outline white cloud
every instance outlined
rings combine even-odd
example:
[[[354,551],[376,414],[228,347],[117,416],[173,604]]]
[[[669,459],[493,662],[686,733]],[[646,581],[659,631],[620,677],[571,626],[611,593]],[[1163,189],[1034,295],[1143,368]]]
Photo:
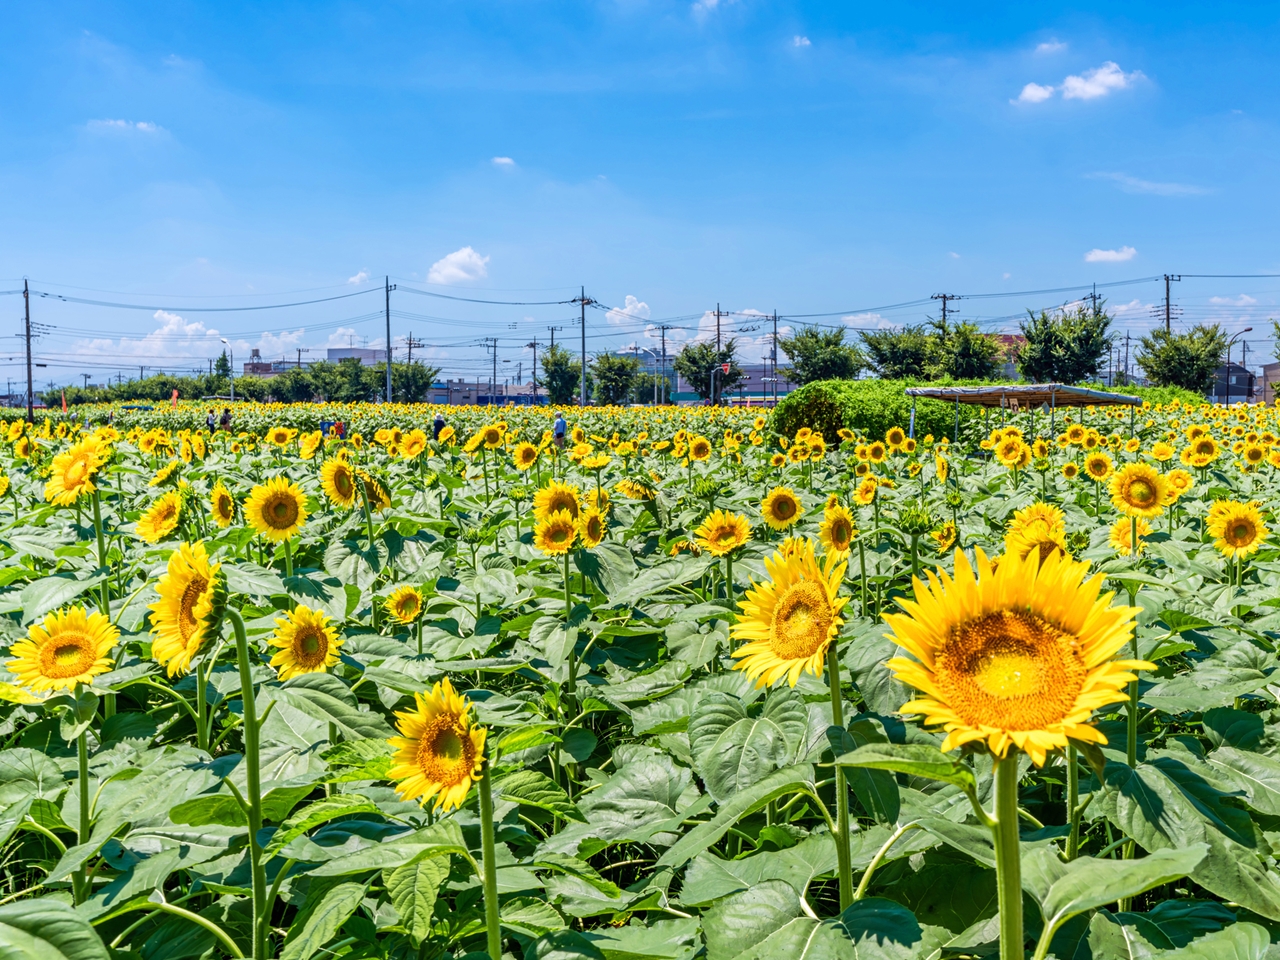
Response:
[[[102,120],[90,120],[87,125],[89,130],[104,132],[138,132],[146,134],[157,133],[160,129],[156,123],[147,121],[128,121],[120,119],[106,119]]]
[[[800,48],[811,46],[811,42],[807,36],[796,35],[793,39],[793,47]]]
[[[1118,318],[1128,316],[1148,316],[1153,306],[1151,303],[1145,303],[1136,298],[1124,304],[1108,304],[1107,309],[1108,313]]]
[[[845,316],[841,318],[845,324],[856,329],[870,329],[879,330],[897,328],[901,325],[883,317],[880,313],[869,312]]]
[[[1100,262],[1124,262],[1132,259],[1136,254],[1136,249],[1130,246],[1122,246],[1119,250],[1094,248],[1084,255],[1084,260],[1091,263]]]
[[[1081,75],[1071,75],[1065,78],[1062,85],[1063,98],[1087,100],[1105,96],[1114,91],[1124,89],[1145,76],[1139,70],[1126,75],[1117,64],[1108,60],[1102,66],[1085,72]]]
[[[721,4],[721,0],[697,0],[692,5],[692,10],[695,15],[702,16],[707,14],[719,8]],[[736,0],[724,0],[724,5],[727,6]]]
[[[353,276],[347,279],[347,283],[356,285],[364,283],[369,279],[370,275],[367,270],[362,269]]]
[[[1156,182],[1133,177],[1122,173],[1108,172],[1101,172],[1089,175],[1093,178],[1111,180],[1124,192],[1138,194],[1150,194],[1164,196],[1185,196],[1205,194],[1209,190],[1197,186],[1172,182]]]
[[[428,271],[427,282],[438,284],[451,284],[470,281],[487,277],[488,256],[482,256],[468,245],[435,262]]]
[[[961,255],[953,251],[948,253],[948,257],[952,259],[961,259]]]
[[[509,169],[516,166],[515,162],[512,158],[504,156],[494,156],[491,162],[496,166]]]
[[[1040,103],[1050,98],[1056,89],[1052,86],[1039,84],[1032,82],[1026,84],[1017,98],[1009,102],[1014,103]]]
[[[621,324],[638,320],[648,320],[651,315],[650,307],[644,302],[638,300],[635,296],[626,295],[624,306],[620,308],[615,308],[608,311],[606,317],[609,322],[615,324]]]
[[[1055,38],[1048,41],[1039,43],[1035,49],[1036,54],[1047,54],[1056,53],[1066,49],[1068,45],[1066,42],[1061,42]]]
[[[1006,280],[1011,278],[1011,274],[1012,273],[1006,272],[1002,274],[1002,278]]]
[[[1215,296],[1210,298],[1209,303],[1217,305],[1242,306],[1255,305],[1258,301],[1254,298],[1246,294],[1242,294],[1237,297],[1225,297]]]

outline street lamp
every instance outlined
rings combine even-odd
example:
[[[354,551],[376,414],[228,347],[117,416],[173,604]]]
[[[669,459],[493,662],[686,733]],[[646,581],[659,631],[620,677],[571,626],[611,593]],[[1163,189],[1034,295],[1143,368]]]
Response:
[[[230,402],[234,403],[234,354],[229,341],[225,338],[220,338],[222,343],[227,346],[229,355],[230,373],[229,379],[230,385]]]
[[[658,377],[656,373],[659,358],[657,353],[651,349],[639,347],[638,344],[633,344],[633,353],[637,353],[642,350],[650,355],[654,361],[655,372],[653,384],[653,402],[656,407],[658,401]]]
[[[1230,338],[1227,344],[1226,351],[1225,377],[1226,379],[1226,406],[1229,407],[1231,402],[1231,382],[1230,359],[1231,347],[1235,340],[1247,333],[1252,331],[1253,327],[1247,327]],[[1248,385],[1246,383],[1245,387],[1247,396]]]

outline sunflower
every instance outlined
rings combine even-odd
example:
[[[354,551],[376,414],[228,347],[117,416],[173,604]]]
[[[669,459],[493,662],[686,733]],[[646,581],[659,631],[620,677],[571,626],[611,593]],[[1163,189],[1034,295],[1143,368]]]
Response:
[[[268,442],[278,447],[282,448],[290,444],[298,432],[297,429],[280,426],[275,426],[268,429],[265,438]]]
[[[526,471],[532,467],[539,457],[539,450],[534,444],[527,442],[520,442],[513,452],[513,460],[518,470]]]
[[[267,642],[278,650],[269,662],[279,670],[279,677],[283,682],[304,674],[324,672],[339,660],[339,649],[343,642],[326,613],[299,604],[286,618],[275,618],[276,630]]]
[[[1175,452],[1172,446],[1166,442],[1162,441],[1158,441],[1151,447],[1150,456],[1157,461],[1162,463],[1171,459]]]
[[[583,509],[578,519],[578,535],[582,546],[587,549],[595,548],[603,540],[607,527],[604,513],[594,508]]]
[[[712,451],[712,444],[706,437],[700,436],[695,436],[690,439],[688,453],[690,459],[696,461],[704,461],[710,458]]]
[[[903,447],[907,439],[906,433],[901,427],[893,426],[885,434],[885,442],[891,450],[897,450]]]
[[[356,502],[357,492],[355,471],[345,457],[332,457],[324,462],[321,468],[321,485],[329,500],[342,509],[350,509]]]
[[[1084,463],[1084,471],[1094,482],[1103,482],[1112,474],[1113,466],[1110,456],[1104,452],[1097,452],[1086,457]]]
[[[376,513],[388,509],[391,505],[390,493],[382,482],[367,471],[359,470],[357,476],[363,484],[370,511]]]
[[[935,454],[935,475],[939,482],[946,484],[949,474],[949,465],[947,460],[940,454]]]
[[[652,483],[632,478],[624,478],[615,485],[615,490],[627,499],[642,501],[649,501],[655,499],[657,494],[657,488]]]
[[[761,510],[767,525],[776,530],[784,530],[797,522],[805,510],[794,491],[789,488],[779,486],[770,491],[762,501]]]
[[[1069,461],[1063,464],[1061,471],[1064,478],[1068,480],[1073,480],[1079,475],[1079,466],[1073,461]]]
[[[930,532],[930,536],[934,541],[939,555],[945,555],[956,543],[958,533],[955,523],[951,521],[945,521],[941,527]]]
[[[10,484],[10,478],[2,472],[0,472],[0,498],[3,498],[9,490]]]
[[[70,690],[78,684],[91,684],[94,677],[112,669],[113,661],[107,655],[119,638],[119,630],[100,612],[89,613],[82,605],[47,614],[42,624],[31,624],[27,637],[16,642],[10,649],[15,658],[7,661],[6,668],[17,677],[20,684],[37,693],[59,690]]]
[[[853,517],[845,506],[837,504],[828,505],[824,511],[824,518],[819,527],[819,537],[828,554],[839,560],[845,559],[849,554],[852,544],[858,533]]]
[[[536,520],[545,521],[557,512],[567,512],[572,519],[577,519],[580,507],[580,489],[576,486],[553,480],[535,492],[533,500],[534,515]]]
[[[900,600],[904,613],[885,615],[897,643],[915,658],[895,657],[886,664],[898,678],[924,694],[901,708],[945,729],[944,752],[974,741],[984,742],[994,756],[1004,758],[1012,744],[1027,753],[1035,764],[1043,766],[1049,751],[1068,746],[1068,738],[1099,744],[1107,741],[1089,722],[1094,710],[1126,699],[1121,689],[1136,677],[1131,670],[1154,668],[1144,661],[1110,659],[1131,639],[1137,608],[1110,605],[1113,594],[1099,595],[1103,574],[1085,580],[1089,564],[1054,555],[1043,561],[1034,554],[1025,559],[1006,555],[995,570],[982,550],[977,549],[977,572],[960,550],[955,553],[955,576],[929,574],[928,586],[916,579],[914,600]]]
[[[182,459],[171,460],[159,469],[148,482],[148,487],[159,487],[165,485],[174,477],[174,474],[182,464]]]
[[[1149,465],[1139,462],[1133,462],[1125,465],[1111,476],[1109,488],[1113,504],[1120,513],[1129,516],[1153,517],[1161,515],[1169,498],[1167,482],[1164,476]]]
[[[435,809],[448,811],[462,805],[473,782],[484,776],[484,752],[486,729],[473,725],[468,701],[454,691],[449,679],[445,678],[434,685],[429,695],[415,694],[415,708],[397,712],[397,729],[401,735],[387,741],[397,750],[387,778],[398,781],[396,789],[401,799],[406,801],[421,798],[421,805],[435,797]]]
[[[1267,454],[1267,448],[1261,444],[1246,442],[1242,454],[1242,458],[1248,466],[1255,468],[1261,465],[1266,460]]]
[[[680,539],[672,543],[668,551],[668,555],[674,557],[683,552],[687,552],[693,555],[700,555],[702,551],[700,547],[694,542],[687,539]]]
[[[724,556],[743,546],[750,538],[751,530],[747,517],[718,508],[708,515],[694,532],[694,536],[698,545],[704,550],[714,556]]]
[[[770,458],[770,465],[776,468],[784,466],[787,461],[786,455],[782,453],[773,453]]]
[[[244,503],[243,509],[246,520],[252,528],[273,542],[284,541],[296,535],[303,525],[307,516],[305,495],[299,486],[281,475],[270,479],[266,484],[255,486]]]
[[[302,460],[312,460],[323,442],[323,433],[318,430],[302,435],[299,444],[299,454]]]
[[[456,430],[451,426],[447,425],[441,429],[436,442],[447,445],[451,444],[456,437]]]
[[[210,516],[219,528],[227,528],[234,520],[236,507],[234,498],[223,482],[219,479],[210,494]]]
[[[86,438],[76,443],[66,451],[55,456],[52,463],[52,472],[45,486],[44,495],[46,500],[61,506],[71,505],[82,496],[93,493],[96,488],[93,479],[107,459],[106,447],[94,438]]]
[[[1132,520],[1127,517],[1119,517],[1109,529],[1108,543],[1120,556],[1129,556],[1133,553],[1132,534]],[[1137,522],[1137,529],[1139,542],[1137,551],[1142,552],[1142,538],[1149,535],[1152,531],[1150,524],[1144,518],[1138,517]]]
[[[884,462],[888,454],[888,450],[885,444],[880,441],[875,441],[868,445],[867,450],[867,458],[871,463],[878,464]]]
[[[577,520],[566,510],[558,510],[538,522],[534,532],[534,546],[547,555],[565,555],[573,546],[578,533]]]
[[[838,613],[847,601],[837,594],[846,566],[830,554],[821,567],[815,559],[813,541],[805,538],[788,557],[779,552],[764,561],[770,580],[762,584],[753,584],[739,605],[742,612],[732,630],[734,639],[749,641],[732,654],[741,661],[735,668],[742,670],[761,687],[770,686],[785,675],[793,688],[805,668],[816,676],[821,674],[827,650],[844,622]]]
[[[25,421],[21,420],[15,420],[8,426],[7,438],[9,442],[13,443],[23,435],[25,428]]]
[[[1270,532],[1255,504],[1230,501],[1218,501],[1211,512],[1208,525],[1208,533],[1215,538],[1214,546],[1229,559],[1248,556],[1258,550]]]
[[[1080,424],[1071,424],[1067,429],[1064,434],[1069,444],[1076,445],[1082,444],[1086,436],[1087,432],[1086,428]]]
[[[1168,473],[1166,477],[1171,497],[1171,502],[1175,501],[1194,486],[1194,477],[1187,471],[1180,468],[1176,468]]]
[[[388,596],[384,603],[384,608],[389,616],[403,624],[410,624],[417,620],[422,611],[423,603],[422,593],[415,587],[407,584],[398,587]]]
[[[996,448],[996,456],[1005,467],[1012,470],[1025,468],[1031,460],[1032,454],[1031,448],[1019,437],[1005,437]]]
[[[154,544],[164,539],[176,529],[180,520],[181,506],[181,495],[176,491],[172,491],[155,500],[142,515],[136,523],[136,535],[146,542]]]
[[[193,544],[183,543],[170,555],[166,572],[157,583],[158,602],[150,605],[153,639],[152,655],[171,677],[188,672],[193,659],[207,639],[218,629],[226,599],[225,579],[220,572],[220,563],[210,564],[204,543],[197,542]]]

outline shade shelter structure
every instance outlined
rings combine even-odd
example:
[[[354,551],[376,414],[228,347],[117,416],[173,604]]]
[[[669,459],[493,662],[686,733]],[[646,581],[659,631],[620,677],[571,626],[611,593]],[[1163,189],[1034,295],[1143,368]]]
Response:
[[[904,393],[912,399],[909,435],[914,437],[917,399],[921,397],[955,403],[955,428],[953,440],[958,439],[960,404],[1001,409],[1016,412],[1044,407],[1050,412],[1051,431],[1056,432],[1055,414],[1058,407],[1073,407],[1127,405],[1131,408],[1131,434],[1134,426],[1133,411],[1143,403],[1138,397],[1058,383],[966,386],[907,387]]]

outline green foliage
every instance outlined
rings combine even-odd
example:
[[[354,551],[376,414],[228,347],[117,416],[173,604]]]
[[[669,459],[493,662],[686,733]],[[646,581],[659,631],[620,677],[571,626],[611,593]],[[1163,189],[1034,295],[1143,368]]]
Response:
[[[952,326],[938,326],[939,356],[934,368],[937,375],[946,378],[988,380],[995,377],[1002,361],[1002,351],[999,342],[994,336],[983,333],[974,323],[965,322]]]
[[[779,402],[772,415],[771,426],[775,431],[790,435],[804,425],[817,430],[830,442],[834,441],[841,427],[860,432],[869,437],[882,438],[889,427],[906,425],[910,420],[911,400],[904,392],[906,387],[924,385],[930,381],[916,380],[860,380],[856,381],[820,381],[794,391]],[[955,429],[956,405],[935,400],[921,399],[917,401],[916,436],[921,437],[931,433],[936,437],[952,437]],[[962,433],[968,424],[981,419],[981,412],[974,407],[960,405],[960,425]],[[946,384],[951,381],[934,382]]]
[[[640,366],[638,359],[605,352],[596,357],[591,368],[592,379],[594,383],[594,402],[599,405],[611,405],[630,403],[634,385]]]
[[[541,375],[538,380],[539,386],[544,389],[553,405],[565,405],[574,402],[580,396],[582,366],[580,361],[561,345],[557,344],[544,351],[540,359]],[[591,376],[588,370],[588,391],[591,387]]]
[[[938,348],[937,338],[929,333],[924,326],[908,326],[899,330],[863,331],[860,336],[871,363],[881,378],[888,380],[898,380],[910,378],[928,379],[937,362]]]
[[[1140,340],[1137,362],[1151,382],[1158,386],[1171,386],[1194,392],[1202,397],[1211,391],[1217,369],[1225,362],[1227,338],[1218,324],[1198,324],[1187,331],[1172,333],[1156,328]]]
[[[787,378],[797,386],[820,380],[855,378],[867,362],[859,348],[845,342],[845,328],[825,329],[815,326],[803,326],[790,336],[778,338],[778,346],[790,359],[790,364],[785,370]]]
[[[924,380],[965,379],[987,380],[995,377],[1003,360],[1001,346],[994,336],[983,333],[975,324],[968,322],[953,324],[936,321],[926,325],[905,327],[899,330],[864,332],[860,335],[873,365],[883,379],[920,379]]]
[[[227,380],[231,375],[231,363],[227,351],[224,349],[215,361],[213,369],[214,376],[223,380]]]
[[[730,364],[729,372],[723,373],[717,369],[714,376],[716,400],[723,396],[724,392],[732,389],[745,375],[736,362],[736,341],[731,339],[724,342],[718,351],[712,342],[703,342],[687,344],[676,357],[672,364],[675,370],[701,399],[711,398],[712,388],[712,370],[726,363]]]
[[[1027,342],[1021,348],[1017,361],[1020,373],[1030,382],[1075,384],[1093,379],[1102,365],[1115,337],[1109,333],[1112,319],[1103,309],[1097,312],[1079,305],[1074,310],[1054,313],[1043,311],[1037,316],[1032,314],[1020,325]]]

